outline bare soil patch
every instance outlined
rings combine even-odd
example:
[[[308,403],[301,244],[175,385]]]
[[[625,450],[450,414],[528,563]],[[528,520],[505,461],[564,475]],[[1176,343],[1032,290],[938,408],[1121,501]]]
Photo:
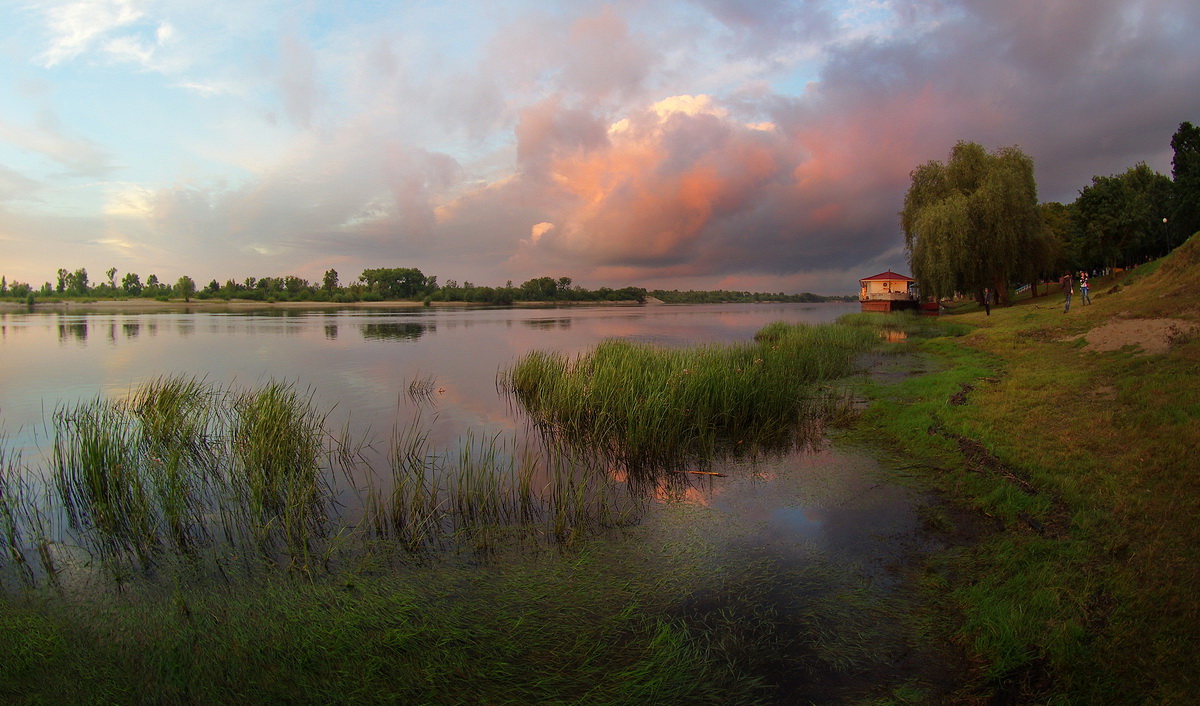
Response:
[[[1101,352],[1118,350],[1128,345],[1139,346],[1143,354],[1157,354],[1166,352],[1171,346],[1173,341],[1195,333],[1200,327],[1196,322],[1173,318],[1162,318],[1146,319],[1130,318],[1128,319],[1115,319],[1086,333],[1085,337],[1087,344],[1083,350]]]

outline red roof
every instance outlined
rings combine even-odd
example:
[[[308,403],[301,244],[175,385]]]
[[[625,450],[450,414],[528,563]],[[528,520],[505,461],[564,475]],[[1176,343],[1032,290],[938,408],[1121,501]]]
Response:
[[[915,281],[912,278],[898,274],[890,270],[870,277],[860,279],[860,281],[881,280],[889,280],[896,281],[894,280]]]

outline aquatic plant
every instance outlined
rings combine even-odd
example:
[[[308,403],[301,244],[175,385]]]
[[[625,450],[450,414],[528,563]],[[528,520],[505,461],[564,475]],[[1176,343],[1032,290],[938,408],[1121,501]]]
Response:
[[[232,404],[233,414],[231,444],[233,467],[228,475],[246,502],[262,538],[276,526],[283,528],[290,547],[303,547],[308,534],[324,517],[320,507],[323,488],[322,462],[327,434],[324,416],[316,410],[311,395],[302,398],[291,384],[272,382],[263,387],[236,395]]]
[[[219,541],[235,548],[249,542],[269,556],[282,549],[295,561],[307,562],[311,540],[320,538],[329,498],[325,485],[335,466],[354,455],[349,438],[330,435],[310,396],[301,396],[291,384],[272,382],[256,390],[221,389],[194,379],[174,377],[148,381],[122,400],[100,398],[58,408],[53,415],[54,446],[50,472],[55,500],[63,509],[74,541],[99,549],[102,557],[119,563],[128,558],[143,566],[155,563],[157,550],[170,545],[186,554]]]
[[[469,433],[455,448],[432,449],[428,429],[418,414],[407,427],[395,431],[389,453],[390,476],[376,481],[369,490],[367,503],[368,527],[375,536],[393,541],[413,552],[456,546],[489,550],[503,539],[524,538],[570,543],[592,531],[629,523],[636,514],[640,501],[617,487],[598,462],[565,449],[550,449],[519,444],[514,436],[498,434],[480,439]]]
[[[827,384],[853,370],[854,356],[878,342],[875,333],[855,327],[774,324],[758,332],[755,343],[668,348],[610,339],[573,358],[558,352],[534,351],[498,375],[498,387],[513,396],[534,423],[548,435],[597,450],[628,469],[675,468],[711,459],[716,453],[739,446],[754,448],[788,445],[841,404],[843,398]]]

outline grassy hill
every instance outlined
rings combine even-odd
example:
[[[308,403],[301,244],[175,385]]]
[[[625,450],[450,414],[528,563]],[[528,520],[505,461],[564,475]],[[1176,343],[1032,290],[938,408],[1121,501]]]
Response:
[[[1092,281],[1092,305],[1083,306],[1078,293],[1066,314],[1060,289],[985,314],[972,303],[956,308],[946,319],[976,327],[964,337],[927,340],[919,348],[939,362],[937,371],[884,387],[859,428],[877,440],[882,429],[900,467],[973,509],[965,522],[950,513],[929,520],[950,532],[982,531],[983,537],[964,548],[943,553],[926,567],[923,581],[936,606],[929,617],[934,633],[949,634],[975,665],[973,684],[959,695],[964,703],[1192,703],[1200,686],[1196,646],[1200,640],[1200,375],[1200,238],[1198,234],[1161,261]]]

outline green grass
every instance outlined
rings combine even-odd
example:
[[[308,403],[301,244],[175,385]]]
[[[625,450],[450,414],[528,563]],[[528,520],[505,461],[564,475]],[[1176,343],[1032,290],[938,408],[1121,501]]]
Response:
[[[1092,282],[1093,306],[1075,306],[1064,316],[1059,296],[1020,299],[1016,306],[950,316],[958,323],[978,327],[966,336],[925,341],[918,350],[935,361],[935,372],[866,388],[878,398],[860,421],[857,439],[886,447],[908,474],[975,509],[978,542],[929,563],[931,598],[943,604],[941,629],[968,647],[978,664],[975,694],[999,693],[1023,703],[1190,703],[1198,687],[1194,646],[1200,635],[1200,534],[1195,519],[1200,511],[1200,486],[1194,452],[1200,445],[1200,341],[1181,335],[1167,354],[1140,355],[1135,347],[1107,353],[1088,352],[1076,336],[1119,318],[1169,316],[1197,322],[1200,301],[1192,285],[1200,270],[1200,242],[1194,239],[1160,263]]]
[[[575,358],[556,352],[534,351],[500,374],[500,384],[547,435],[559,441],[606,455],[609,461],[636,474],[653,473],[654,469],[699,463],[735,448],[780,447],[812,436],[814,420],[820,422],[842,411],[845,398],[828,385],[853,369],[855,355],[879,343],[878,332],[861,327],[772,324],[758,333],[754,343],[673,349],[609,339]]]
[[[690,619],[672,608],[687,603],[694,582],[679,573],[692,565],[686,561],[662,562],[662,556],[587,544],[566,557],[543,553],[485,565],[445,562],[383,572],[368,565],[311,582],[281,575],[227,587],[184,576],[113,595],[75,600],[34,594],[0,599],[0,698],[17,703],[93,703],[98,701],[172,703],[600,703],[760,703],[769,700],[768,687],[754,671],[771,655],[755,642],[770,625],[745,623],[746,611]],[[747,572],[743,578],[753,586],[757,573]]]
[[[469,433],[456,449],[434,449],[429,442],[429,433],[418,414],[407,428],[396,430],[389,456],[389,477],[374,480],[367,491],[365,524],[371,536],[397,543],[413,553],[466,547],[479,552],[519,539],[568,545],[582,538],[636,522],[644,499],[621,490],[599,460],[562,447],[527,444],[518,448],[515,437],[498,435],[480,439]]]

